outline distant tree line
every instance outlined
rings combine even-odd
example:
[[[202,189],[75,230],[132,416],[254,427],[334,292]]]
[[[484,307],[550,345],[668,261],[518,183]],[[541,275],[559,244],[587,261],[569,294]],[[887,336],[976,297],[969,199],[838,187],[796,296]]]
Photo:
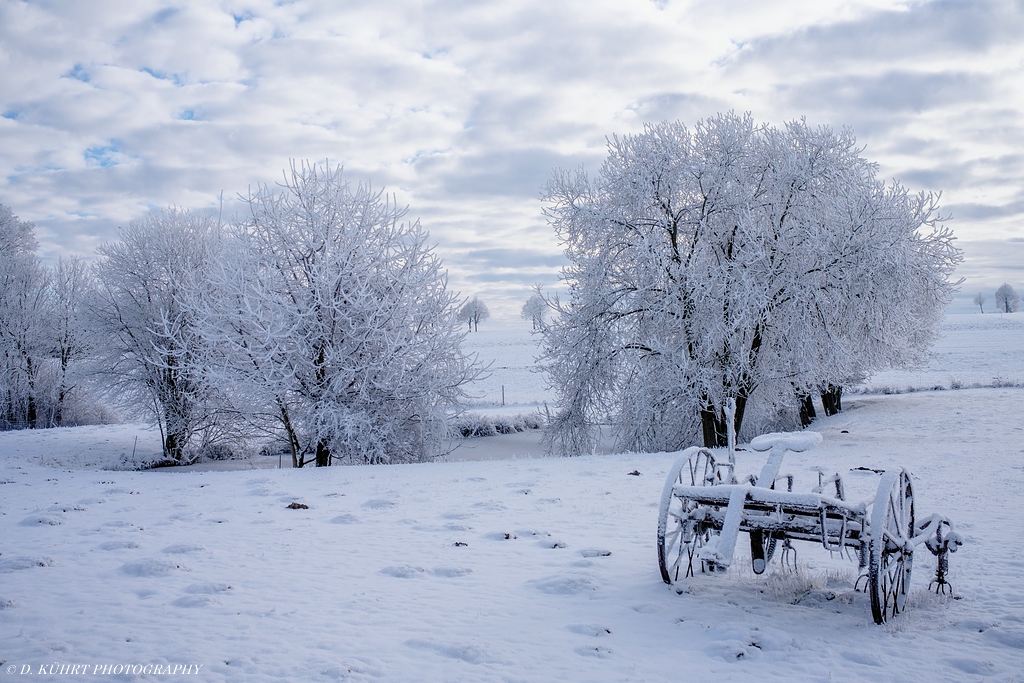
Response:
[[[996,308],[999,312],[1010,313],[1019,311],[1020,303],[1020,297],[1012,286],[1007,283],[1003,283],[995,292],[995,302]],[[973,299],[973,303],[979,306],[981,313],[984,313],[984,305],[987,301],[987,297],[983,292],[979,292]]]
[[[161,429],[165,464],[191,463],[209,446],[252,437],[272,438],[289,450],[294,465],[425,461],[443,452],[451,418],[459,412],[466,385],[481,371],[461,350],[460,304],[422,228],[381,192],[347,182],[340,168],[304,164],[290,167],[280,187],[261,186],[246,198],[246,217],[226,227],[208,215],[169,208],[128,224],[116,241],[102,245],[92,269],[75,258],[45,269],[36,258],[33,228],[0,205],[0,428],[34,428],[75,424],[103,418],[89,411],[98,395],[129,411],[148,415]],[[487,317],[486,307],[478,303],[472,325]]]

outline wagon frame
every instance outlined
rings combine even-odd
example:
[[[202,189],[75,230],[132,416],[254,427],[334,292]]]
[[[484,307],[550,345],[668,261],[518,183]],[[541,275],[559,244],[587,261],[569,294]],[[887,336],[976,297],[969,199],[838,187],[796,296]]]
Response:
[[[793,476],[778,477],[785,452],[807,451],[822,440],[816,432],[762,434],[751,441],[751,449],[769,453],[761,474],[741,482],[737,480],[734,440],[730,434],[727,457],[706,448],[692,447],[682,452],[674,464],[665,483],[659,508],[658,555],[662,579],[669,584],[692,575],[698,562],[702,572],[724,572],[731,565],[738,534],[745,531],[749,536],[752,570],[762,575],[780,543],[787,554],[794,540],[820,543],[827,551],[856,551],[860,572],[854,588],[863,583],[869,595],[873,620],[880,625],[904,611],[916,547],[923,544],[936,558],[935,577],[929,585],[942,594],[951,589],[947,579],[949,555],[963,542],[948,518],[935,514],[919,521],[915,516],[912,476],[903,468],[881,471],[875,498],[871,502],[852,503],[847,501],[842,477],[838,473],[826,478],[819,471],[819,485],[809,493],[793,493]],[[775,488],[783,482],[786,490]]]

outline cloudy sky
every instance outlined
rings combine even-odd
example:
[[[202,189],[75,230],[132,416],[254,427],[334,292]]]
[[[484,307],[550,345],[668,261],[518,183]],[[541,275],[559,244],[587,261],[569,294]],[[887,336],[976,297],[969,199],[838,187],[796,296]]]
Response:
[[[344,164],[348,177],[391,190],[429,230],[457,291],[485,299],[498,321],[513,321],[534,282],[554,288],[563,256],[541,213],[540,190],[555,167],[599,167],[608,135],[639,132],[644,122],[677,119],[689,124],[723,110],[750,111],[758,121],[777,123],[804,116],[810,123],[852,127],[884,178],[897,178],[914,190],[942,190],[944,211],[964,250],[962,310],[979,289],[989,294],[1004,281],[1024,287],[1024,2],[840,0],[492,0],[312,1],[0,0],[0,201],[36,225],[43,257],[67,253],[90,254],[127,222],[159,207],[216,208],[222,191],[229,215],[249,186],[277,181],[291,158]]]

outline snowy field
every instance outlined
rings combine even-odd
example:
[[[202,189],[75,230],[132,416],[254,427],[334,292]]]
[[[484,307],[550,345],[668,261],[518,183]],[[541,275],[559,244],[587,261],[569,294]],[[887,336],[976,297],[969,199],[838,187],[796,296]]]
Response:
[[[882,628],[873,624],[866,595],[852,590],[857,566],[810,543],[798,543],[798,572],[789,574],[775,564],[761,577],[748,570],[741,541],[737,562],[726,576],[699,576],[674,590],[660,582],[655,549],[657,502],[672,455],[602,455],[571,459],[529,458],[332,469],[126,472],[97,469],[159,444],[153,431],[130,425],[0,434],[0,680],[18,680],[27,666],[36,680],[65,680],[37,673],[66,665],[121,666],[201,667],[194,681],[1024,681],[1024,387],[1001,387],[848,396],[843,414],[814,422],[824,441],[815,451],[788,455],[782,471],[796,475],[798,492],[816,484],[816,467],[844,473],[853,500],[873,497],[876,475],[851,468],[904,466],[914,472],[918,515],[941,511],[954,519],[967,542],[950,560],[957,600],[927,592],[934,560],[918,551],[908,612]],[[879,387],[920,389],[957,380],[966,386],[1021,376],[1024,357],[1024,316],[951,316],[930,367],[885,380]],[[538,455],[535,432],[473,440],[479,457]],[[122,674],[100,680],[166,680],[165,674]],[[762,460],[744,450],[739,469],[756,472]],[[526,353],[494,342],[495,356]],[[521,405],[543,402],[523,394]],[[247,468],[270,462],[232,463]]]
[[[490,367],[490,375],[475,383],[471,389],[470,407],[477,412],[495,413],[524,413],[543,408],[544,401],[553,406],[556,398],[554,393],[546,388],[543,376],[534,371],[536,357],[539,353],[539,338],[531,334],[529,322],[518,328],[499,330],[484,330],[467,334],[463,347],[469,354],[475,354],[483,364]],[[501,402],[504,388],[504,406]]]

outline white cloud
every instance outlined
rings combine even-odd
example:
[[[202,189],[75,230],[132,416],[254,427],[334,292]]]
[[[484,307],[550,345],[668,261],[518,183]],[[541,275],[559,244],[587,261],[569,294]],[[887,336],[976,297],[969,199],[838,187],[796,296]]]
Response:
[[[606,135],[639,131],[644,121],[680,118],[688,123],[726,109],[751,110],[757,119],[776,123],[805,114],[813,124],[853,125],[872,160],[913,188],[944,190],[957,233],[978,241],[1024,237],[1024,77],[1024,10],[1014,2],[796,1],[765,3],[753,0],[504,2],[275,2],[267,0],[71,3],[0,0],[0,200],[38,224],[44,251],[89,251],[130,219],[160,206],[216,207],[222,190],[229,199],[256,182],[274,182],[290,158],[343,162],[351,179],[367,179],[396,193],[433,234],[456,289],[485,296],[494,314],[514,317],[534,281],[554,286],[561,251],[541,215],[538,195],[553,166],[600,165]],[[998,258],[983,265],[998,270]]]

